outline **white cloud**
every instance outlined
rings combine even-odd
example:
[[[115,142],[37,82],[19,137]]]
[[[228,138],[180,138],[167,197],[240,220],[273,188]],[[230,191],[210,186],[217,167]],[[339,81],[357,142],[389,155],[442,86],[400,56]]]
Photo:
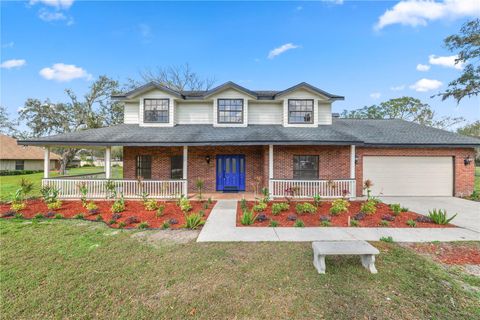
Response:
[[[57,9],[69,9],[73,4],[74,0],[30,0],[29,4],[32,5],[36,5],[34,4],[40,3],[47,6],[53,7]]]
[[[406,86],[404,85],[400,85],[396,86],[390,87],[390,90],[395,91],[400,91],[404,90]]]
[[[38,16],[41,20],[49,22],[52,21],[62,20],[66,20],[67,18],[63,13],[58,11],[52,12],[49,11],[43,8],[39,10],[38,15]]]
[[[441,85],[442,87],[442,82],[437,80],[424,78],[419,80],[413,84],[409,86],[412,89],[418,92],[426,92],[432,90],[438,89]]]
[[[445,67],[454,68],[459,70],[463,69],[464,62],[460,62],[456,64],[455,61],[458,57],[457,55],[447,56],[440,56],[430,55],[429,58],[429,63],[433,65],[439,65]]]
[[[83,78],[87,80],[91,80],[93,78],[91,74],[87,73],[87,71],[81,68],[74,65],[69,65],[62,63],[56,63],[51,67],[47,67],[40,70],[39,74],[44,78],[48,80],[53,80],[61,82],[67,82],[76,79]]]
[[[431,68],[429,67],[431,66],[422,64],[417,64],[416,69],[418,71],[427,71]]]
[[[412,26],[424,26],[429,23],[427,22],[442,19],[456,19],[464,17],[480,17],[480,6],[477,0],[445,0],[442,2],[437,2],[429,0],[404,0],[394,5],[392,9],[387,10],[379,19],[375,27],[376,30],[380,30],[386,26],[394,24],[398,24]]]
[[[8,69],[15,68],[19,68],[25,65],[26,64],[26,60],[22,59],[10,59],[12,60],[7,60],[0,64],[0,68]]]
[[[13,48],[14,46],[14,42],[13,41],[6,43],[2,44],[2,48]]]
[[[292,44],[293,43],[288,43],[276,48],[275,48],[269,52],[268,57],[270,59],[272,59],[281,54],[289,50],[299,48],[300,46]]]
[[[375,93],[371,93],[370,96],[372,99],[379,99],[381,97],[381,93],[377,92],[373,92]]]

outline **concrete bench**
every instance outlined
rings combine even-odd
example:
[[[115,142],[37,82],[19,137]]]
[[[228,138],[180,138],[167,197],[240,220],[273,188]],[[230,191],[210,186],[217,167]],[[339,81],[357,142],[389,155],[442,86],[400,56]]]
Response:
[[[326,267],[325,264],[325,256],[330,255],[361,255],[361,262],[364,267],[372,273],[377,273],[374,263],[375,261],[375,255],[379,255],[379,250],[374,247],[365,241],[316,241],[312,243],[313,252],[314,254],[313,263],[319,274],[325,274]]]

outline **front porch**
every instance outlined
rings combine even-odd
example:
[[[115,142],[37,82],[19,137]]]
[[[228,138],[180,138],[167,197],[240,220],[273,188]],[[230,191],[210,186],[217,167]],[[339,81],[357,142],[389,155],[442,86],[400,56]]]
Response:
[[[193,198],[198,191],[198,182],[202,180],[204,197],[215,199],[253,199],[261,194],[262,188],[268,188],[271,198],[310,198],[318,194],[321,198],[356,197],[355,162],[355,145],[345,145],[339,146],[260,145],[256,146],[184,146],[158,147],[124,146],[123,179],[113,179],[111,171],[111,147],[105,147],[105,170],[97,175],[49,177],[49,148],[45,147],[45,174],[42,183],[59,190],[59,197],[72,199],[81,197],[80,186],[86,187],[88,198],[95,199],[107,198],[113,194],[120,194],[129,199],[138,199],[147,193],[151,198],[171,199],[186,195]],[[303,170],[315,174],[317,179],[295,179]],[[315,159],[315,163],[309,163],[307,159]]]

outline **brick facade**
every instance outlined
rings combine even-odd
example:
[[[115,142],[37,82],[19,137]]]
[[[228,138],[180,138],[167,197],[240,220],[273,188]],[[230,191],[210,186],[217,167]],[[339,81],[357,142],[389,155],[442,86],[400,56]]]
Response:
[[[188,147],[188,187],[191,193],[195,191],[195,180],[200,178],[205,181],[205,192],[214,192],[216,188],[216,163],[215,156],[221,154],[244,154],[246,163],[246,192],[253,192],[257,181],[260,188],[268,185],[268,159],[269,151],[268,146],[225,146],[213,147],[208,146],[204,147]],[[293,155],[319,155],[319,178],[327,180],[334,179],[350,179],[350,146],[274,146],[274,179],[293,179]],[[363,173],[363,156],[367,155],[398,156],[453,156],[455,163],[455,195],[461,195],[469,194],[473,191],[474,181],[474,163],[464,166],[464,158],[468,156],[474,159],[474,148],[437,148],[433,149],[421,148],[368,148],[356,147],[356,153],[358,160],[355,169],[357,188],[357,196],[362,195]],[[137,155],[152,155],[152,179],[165,180],[170,179],[170,157],[183,154],[183,147],[124,147],[124,178],[129,179],[135,179],[135,159]],[[210,164],[205,160],[206,155],[211,157]]]

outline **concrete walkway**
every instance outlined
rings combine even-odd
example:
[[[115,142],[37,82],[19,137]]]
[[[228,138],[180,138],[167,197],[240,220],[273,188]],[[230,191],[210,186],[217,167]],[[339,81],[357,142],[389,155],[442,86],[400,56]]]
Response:
[[[448,217],[454,215],[452,214],[458,213],[452,222],[457,226],[475,231],[480,232],[480,202],[472,201],[454,197],[381,197],[382,201],[389,204],[394,203],[399,203],[403,206],[407,207],[413,211],[421,214],[428,215],[429,210],[435,209],[443,209],[447,210]]]
[[[232,242],[241,241],[245,242],[274,241],[308,242],[312,241],[331,240],[356,240],[377,241],[382,237],[386,237],[391,236],[396,242],[419,242],[442,241],[480,241],[480,232],[459,228],[370,228],[316,227],[297,228],[289,227],[276,228],[264,227],[236,227],[236,212],[237,200],[219,200],[210,214],[208,219],[199,236],[196,242]]]

